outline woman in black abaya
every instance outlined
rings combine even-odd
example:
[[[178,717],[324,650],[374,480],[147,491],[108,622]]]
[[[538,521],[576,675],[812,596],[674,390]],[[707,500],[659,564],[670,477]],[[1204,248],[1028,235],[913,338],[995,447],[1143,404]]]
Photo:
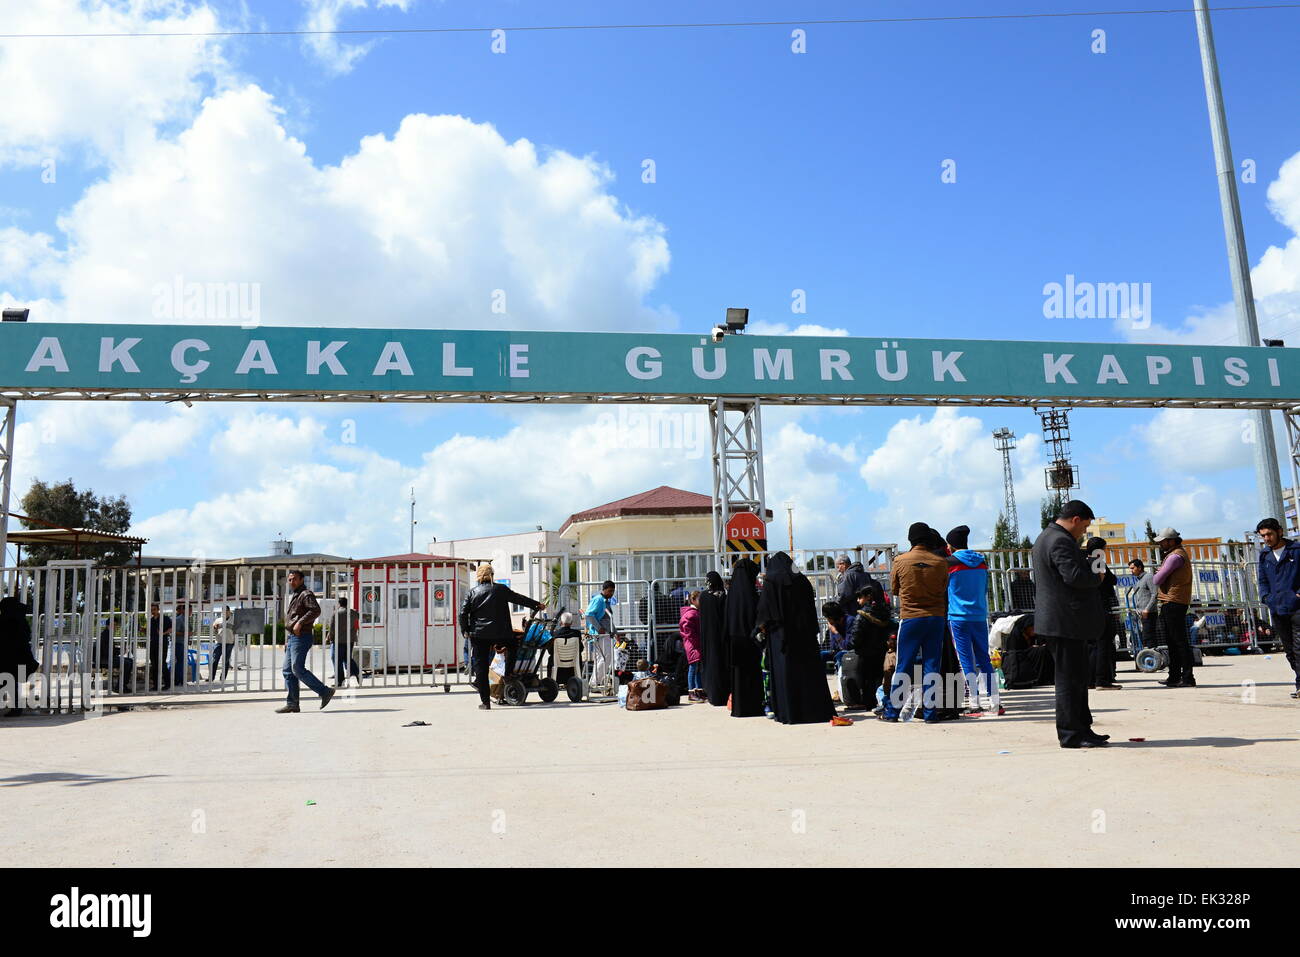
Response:
[[[755,583],[759,570],[758,565],[748,558],[741,558],[733,567],[725,608],[726,640],[730,652],[731,674],[731,715],[737,717],[760,717],[764,715],[764,695],[760,648],[754,637],[756,611],[758,596]]]
[[[819,646],[815,591],[806,577],[794,569],[791,558],[785,552],[779,552],[768,559],[764,586],[758,602],[757,619],[766,634],[774,716],[781,724],[827,723],[835,714]]]
[[[726,596],[725,585],[719,572],[713,571],[707,574],[707,589],[701,593],[699,606],[701,633],[703,648],[703,681],[709,704],[724,707],[731,692],[731,662],[726,637]]]

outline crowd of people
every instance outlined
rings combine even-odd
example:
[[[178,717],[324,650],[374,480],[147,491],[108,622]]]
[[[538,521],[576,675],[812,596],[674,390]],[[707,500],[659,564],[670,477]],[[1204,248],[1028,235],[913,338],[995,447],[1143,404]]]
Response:
[[[857,688],[862,698],[842,704],[872,709],[881,720],[894,723],[913,701],[926,724],[958,717],[1006,714],[990,649],[989,568],[984,555],[970,548],[965,524],[943,534],[919,521],[907,530],[908,549],[893,560],[887,589],[859,563],[839,555],[835,597],[818,607],[814,587],[785,551],[770,555],[764,569],[747,557],[734,562],[729,581],[711,571],[699,590],[679,584],[667,595],[648,595],[662,618],[661,604],[677,606],[677,632],[655,674],[675,683],[688,699],[727,709],[734,718],[768,716],[783,724],[841,722],[827,680],[827,666],[839,671],[841,689]],[[1095,516],[1086,502],[1068,501],[1032,545],[1031,574],[1017,572],[1009,585],[1013,603],[1033,610],[993,622],[1010,685],[1054,684],[1057,738],[1063,748],[1106,747],[1107,736],[1093,732],[1089,691],[1122,689],[1115,676],[1117,579],[1108,566],[1105,540],[1082,537]],[[1195,663],[1187,625],[1194,573],[1192,560],[1177,530],[1167,527],[1154,536],[1161,558],[1155,571],[1132,559],[1129,600],[1142,626],[1131,647],[1162,645],[1168,650],[1167,688],[1196,688]],[[474,678],[483,710],[490,709],[490,665],[499,654],[510,674],[518,642],[510,617],[510,605],[541,610],[546,605],[495,581],[492,565],[483,564],[460,606],[460,625],[472,648]],[[1300,698],[1300,542],[1288,540],[1276,518],[1259,521],[1258,590],[1294,676],[1293,698]],[[335,693],[305,667],[320,606],[298,571],[288,573],[284,674],[287,696],[281,713],[298,711],[302,684],[318,695],[323,709]],[[0,600],[0,676],[10,686],[36,668],[24,604],[11,595]],[[185,681],[184,659],[174,653],[167,668],[167,648],[185,647],[188,616],[179,602],[174,619],[152,606],[148,626],[149,660],[158,663],[155,688],[166,689]],[[615,583],[607,580],[587,605],[582,624],[600,655],[624,681],[633,677],[614,623]],[[334,650],[336,687],[360,675],[354,655],[358,617],[343,599],[324,631]],[[210,664],[213,679],[222,663],[228,672],[235,635],[228,607],[213,623],[217,638]],[[571,674],[579,664],[571,640],[557,662]],[[565,616],[565,640],[580,633]],[[824,647],[819,620],[828,623]]]
[[[908,529],[909,549],[893,559],[887,589],[858,562],[838,556],[836,596],[819,607],[828,629],[822,642],[815,589],[786,552],[771,555],[764,569],[747,557],[735,561],[729,581],[711,571],[699,590],[676,585],[668,595],[648,594],[644,604],[680,603],[676,634],[664,651],[670,665],[656,669],[692,700],[727,709],[733,717],[768,716],[784,724],[840,722],[826,678],[828,666],[839,671],[841,687],[866,691],[860,706],[893,723],[912,702],[926,724],[964,716],[1006,715],[990,645],[989,568],[984,555],[969,547],[970,528],[962,524],[944,535],[920,521]],[[1105,747],[1109,736],[1094,732],[1087,694],[1094,690],[1122,690],[1115,673],[1117,578],[1108,566],[1106,541],[1083,535],[1096,516],[1086,502],[1069,500],[1032,546],[1031,569],[1017,571],[1009,584],[1013,602],[1033,611],[1009,617],[994,629],[1029,684],[1054,684],[1057,739],[1063,748]],[[1154,537],[1162,559],[1154,572],[1132,560],[1130,599],[1142,625],[1134,647],[1159,643],[1167,647],[1169,672],[1162,684],[1171,689],[1197,686],[1187,624],[1193,577],[1192,561],[1178,531],[1167,527]],[[1300,693],[1300,664],[1293,635],[1300,608],[1300,543],[1286,541],[1276,520],[1266,519],[1257,527],[1265,546],[1259,565],[1260,596],[1269,607]],[[615,644],[615,583],[607,580],[586,609],[586,630],[595,641],[609,643],[598,652],[607,659]],[[507,601],[536,608],[538,604],[501,586],[484,585],[484,597],[494,588],[502,611]],[[625,679],[641,675],[616,666]]]

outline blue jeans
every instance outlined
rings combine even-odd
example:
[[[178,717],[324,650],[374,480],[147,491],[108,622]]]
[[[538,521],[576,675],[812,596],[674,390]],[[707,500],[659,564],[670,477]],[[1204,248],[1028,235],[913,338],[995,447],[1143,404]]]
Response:
[[[688,691],[702,688],[702,667],[700,662],[688,665],[688,674],[687,679]]]
[[[923,672],[923,719],[933,718],[940,691],[942,648],[945,635],[945,618],[936,616],[902,619],[897,636],[897,666],[884,706],[884,717],[896,718],[910,691],[915,659],[919,648],[922,656]]]
[[[299,706],[299,683],[305,684],[309,689],[323,698],[327,695],[328,689],[306,666],[306,658],[313,645],[312,636],[309,634],[305,636],[286,635],[286,650],[282,673],[285,680],[287,695],[287,706]]]
[[[965,681],[968,695],[977,704],[980,691],[979,675],[985,675],[983,694],[990,695],[996,693],[996,683],[988,649],[988,626],[985,620],[950,620],[949,623],[956,651]]]

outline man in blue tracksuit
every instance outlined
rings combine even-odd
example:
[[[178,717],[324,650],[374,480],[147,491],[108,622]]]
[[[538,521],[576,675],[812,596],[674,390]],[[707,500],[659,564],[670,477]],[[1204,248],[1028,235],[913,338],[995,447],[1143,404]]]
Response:
[[[1258,580],[1260,599],[1270,609],[1275,636],[1279,639],[1295,676],[1295,691],[1291,694],[1291,698],[1300,698],[1300,650],[1297,646],[1296,628],[1300,618],[1300,554],[1300,542],[1284,539],[1280,523],[1275,518],[1265,518],[1258,523],[1257,530],[1265,547],[1260,554],[1258,565]]]
[[[988,567],[983,555],[968,548],[969,526],[962,525],[951,530],[946,537],[951,557],[948,568],[948,615],[949,625],[971,703],[971,714],[981,714],[981,693],[989,700],[988,711],[999,715],[1006,714],[1002,705],[989,654],[987,599]]]

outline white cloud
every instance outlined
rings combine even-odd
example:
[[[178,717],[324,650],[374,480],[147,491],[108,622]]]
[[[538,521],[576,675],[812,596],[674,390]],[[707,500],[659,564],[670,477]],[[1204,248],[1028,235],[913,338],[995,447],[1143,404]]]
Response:
[[[1239,411],[1191,409],[1160,409],[1148,422],[1134,427],[1134,431],[1146,444],[1145,458],[1153,468],[1166,471],[1208,473],[1246,467],[1253,463],[1254,417]]]
[[[370,8],[367,0],[302,0],[306,9],[301,29],[312,31],[322,31],[306,37],[303,42],[309,53],[333,74],[344,74],[350,72],[359,60],[367,54],[378,41],[374,40],[353,43],[342,41],[339,36],[331,32],[339,29],[342,18],[348,12]],[[394,7],[405,13],[409,8],[411,0],[377,0],[374,8]]]
[[[84,147],[99,159],[111,158],[130,148],[144,148],[160,125],[186,118],[200,101],[204,73],[218,79],[229,74],[218,38],[33,38],[6,40],[0,47],[0,86],[5,102],[0,114],[0,164],[30,165],[66,155],[71,147]],[[44,0],[6,3],[3,32],[21,34],[208,32],[223,29],[216,12],[205,4],[192,4],[177,0],[128,0],[116,3]]]
[[[748,332],[755,335],[816,337],[841,337],[850,335],[848,330],[843,328],[822,326],[817,324],[803,324],[793,327],[785,323],[775,322],[767,320],[756,320],[747,327]]]
[[[923,520],[942,533],[960,524],[970,525],[972,543],[987,544],[992,538],[994,523],[1003,505],[1002,463],[989,429],[982,420],[950,408],[937,408],[928,419],[919,414],[893,424],[882,445],[872,451],[859,471],[870,492],[884,500],[871,514],[875,536],[879,541],[903,541],[909,524]],[[1019,438],[1013,459],[1018,511],[1032,521],[1021,521],[1022,535],[1036,528],[1036,508],[1042,480],[1041,444],[1036,434]],[[880,500],[863,497],[864,508]]]
[[[156,294],[176,281],[256,284],[263,324],[460,327],[651,329],[671,325],[672,318],[642,303],[670,261],[663,227],[652,219],[627,213],[607,190],[613,175],[598,162],[556,151],[542,156],[528,140],[505,141],[492,126],[456,116],[408,115],[393,136],[370,135],[339,166],[317,166],[301,142],[287,135],[270,96],[252,85],[207,99],[189,130],[127,157],[59,220],[68,246],[62,262],[45,262],[46,274],[58,275],[65,298],[54,315],[106,321],[171,322],[166,315],[154,316]],[[44,244],[29,239],[13,256],[38,260]]]
[[[1277,220],[1298,234],[1287,241],[1284,246],[1268,246],[1251,271],[1251,281],[1256,304],[1257,321],[1262,338],[1282,338],[1292,345],[1300,345],[1300,152],[1285,161],[1267,190],[1268,208]],[[1238,343],[1235,306],[1230,302],[1210,307],[1202,307],[1178,325],[1152,324],[1148,329],[1134,330],[1128,321],[1116,321],[1115,328],[1132,341],[1180,344],[1210,344],[1229,345]]]
[[[1155,530],[1172,525],[1185,539],[1218,536],[1240,538],[1245,529],[1248,518],[1241,501],[1193,478],[1181,482],[1164,484],[1159,495],[1145,502],[1139,514],[1127,523],[1131,534],[1140,538],[1145,520],[1149,518]]]

